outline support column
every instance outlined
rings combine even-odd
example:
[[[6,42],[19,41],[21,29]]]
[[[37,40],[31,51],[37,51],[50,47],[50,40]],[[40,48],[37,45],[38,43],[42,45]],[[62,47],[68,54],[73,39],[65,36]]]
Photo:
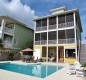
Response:
[[[64,48],[64,64],[65,62],[65,46]]]
[[[2,19],[1,26],[1,37],[3,41],[3,32],[5,25],[5,19]]]
[[[34,27],[35,25],[34,30],[34,46],[35,44],[35,36],[36,26],[36,22],[35,20],[35,24]]]
[[[46,58],[46,62],[48,62],[48,32],[49,22],[49,18],[47,18],[47,51]]]
[[[46,58],[46,62],[48,62],[48,45],[47,47],[47,51]]]
[[[75,49],[75,53],[76,59],[78,62],[77,51],[77,46]]]
[[[56,59],[57,57],[56,61],[58,64],[58,46],[55,48],[57,48],[56,51],[57,49],[56,53],[57,51],[57,55]]]
[[[59,60],[58,62],[58,16],[56,17],[56,21],[57,33],[57,48],[56,46],[57,50],[56,48],[57,52],[56,50],[57,54],[57,58],[56,56],[57,60],[56,58],[58,64]]]

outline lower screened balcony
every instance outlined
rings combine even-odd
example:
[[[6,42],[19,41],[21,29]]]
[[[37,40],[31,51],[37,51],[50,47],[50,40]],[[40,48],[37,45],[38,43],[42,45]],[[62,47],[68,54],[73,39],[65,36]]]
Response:
[[[68,29],[68,30],[59,30],[58,33],[57,33],[57,31],[52,31],[47,33],[47,32],[44,32],[44,33],[37,33],[35,34],[35,45],[41,45],[41,44],[46,45],[48,43],[48,44],[70,44],[70,43],[75,43],[75,33],[74,33],[74,29]],[[57,36],[59,37],[57,38]],[[57,35],[57,34],[59,34]],[[48,35],[48,36],[47,36]],[[48,41],[47,41],[48,40]]]
[[[58,44],[64,44],[75,43],[75,34],[74,29],[69,29],[65,30],[62,30],[58,31]]]

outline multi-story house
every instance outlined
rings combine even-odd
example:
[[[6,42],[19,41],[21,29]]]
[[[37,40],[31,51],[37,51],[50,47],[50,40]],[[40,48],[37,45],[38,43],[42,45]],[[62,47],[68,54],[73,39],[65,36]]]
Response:
[[[24,24],[8,16],[0,16],[0,38],[2,38],[4,47],[6,50],[10,50],[16,52],[22,50],[20,49],[24,49],[24,48],[33,46],[33,36],[34,38],[33,34],[34,36],[33,31],[34,33],[33,29],[32,29],[28,27],[26,27],[28,26]],[[0,54],[0,55],[4,55],[2,54]],[[2,52],[1,49],[0,51]]]
[[[61,8],[58,8],[50,10],[51,14],[46,16],[40,17],[39,17],[36,19],[34,19],[35,24],[34,39],[34,56],[39,57],[37,58],[46,57],[46,58],[48,62],[48,58],[52,56],[53,57],[55,57],[55,61],[58,63],[59,62],[66,62],[73,63],[74,61],[79,59],[80,47],[81,36],[82,28],[81,24],[80,17],[78,9],[68,10],[64,7],[59,7]]]

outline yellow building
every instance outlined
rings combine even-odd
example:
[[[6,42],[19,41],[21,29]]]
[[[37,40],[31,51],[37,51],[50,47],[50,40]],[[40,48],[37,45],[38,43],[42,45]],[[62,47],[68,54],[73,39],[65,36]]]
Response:
[[[82,29],[79,13],[78,9],[68,10],[64,7],[59,7],[61,8],[58,8],[50,10],[51,14],[46,16],[40,17],[39,17],[36,19],[34,19],[35,24],[34,39],[34,51],[33,55],[36,57],[40,58],[42,57],[46,57],[46,58],[48,62],[48,58],[53,57],[56,59],[54,61],[58,63],[59,62],[63,62],[74,63],[75,60],[79,60],[80,47],[81,35]]]

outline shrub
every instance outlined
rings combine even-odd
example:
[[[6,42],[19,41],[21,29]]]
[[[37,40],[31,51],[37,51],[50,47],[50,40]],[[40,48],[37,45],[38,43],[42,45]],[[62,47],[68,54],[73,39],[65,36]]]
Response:
[[[84,62],[83,64],[82,62],[82,67],[86,67],[86,62]]]

